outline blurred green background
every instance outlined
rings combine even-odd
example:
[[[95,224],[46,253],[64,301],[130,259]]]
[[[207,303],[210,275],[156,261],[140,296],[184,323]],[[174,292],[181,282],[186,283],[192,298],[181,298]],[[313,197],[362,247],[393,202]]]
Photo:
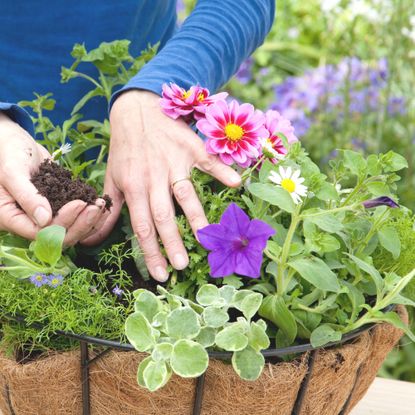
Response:
[[[224,88],[233,96],[241,101],[250,102],[262,110],[275,109],[291,120],[296,129],[297,135],[314,160],[324,168],[339,148],[348,148],[368,154],[374,152],[386,152],[391,149],[405,156],[409,165],[400,184],[400,203],[415,211],[415,165],[415,1],[409,0],[277,0],[277,11],[274,25],[263,45],[242,64],[237,74]],[[392,351],[379,375],[415,382],[415,344],[404,338],[399,349]],[[183,22],[194,6],[196,0],[178,0],[179,19]],[[378,192],[382,196],[385,192],[380,185]]]

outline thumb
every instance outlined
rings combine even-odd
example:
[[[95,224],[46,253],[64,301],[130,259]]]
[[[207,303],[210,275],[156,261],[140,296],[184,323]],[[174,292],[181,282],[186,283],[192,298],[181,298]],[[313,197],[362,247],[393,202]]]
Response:
[[[8,191],[25,213],[41,228],[46,226],[52,221],[52,210],[48,201],[45,197],[41,196],[35,186],[31,182],[29,177],[21,173],[6,178],[4,185]]]

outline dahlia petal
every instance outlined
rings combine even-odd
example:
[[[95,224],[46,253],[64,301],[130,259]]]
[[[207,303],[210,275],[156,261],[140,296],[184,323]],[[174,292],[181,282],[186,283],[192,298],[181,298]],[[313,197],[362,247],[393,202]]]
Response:
[[[234,162],[233,158],[228,154],[224,153],[220,153],[219,156],[222,161],[223,162],[227,165],[232,165]]]

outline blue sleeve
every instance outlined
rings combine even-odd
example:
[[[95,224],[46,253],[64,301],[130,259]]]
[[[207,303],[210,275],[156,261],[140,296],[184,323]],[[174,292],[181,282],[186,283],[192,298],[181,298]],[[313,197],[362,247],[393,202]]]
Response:
[[[8,117],[18,124],[30,134],[33,136],[34,134],[33,122],[32,121],[29,114],[21,107],[16,104],[0,102],[0,111],[4,112]]]
[[[193,12],[186,20],[178,32],[170,39],[162,50],[134,77],[120,90],[115,93],[111,103],[124,91],[131,89],[141,89],[148,90],[160,95],[163,83],[173,82],[187,89],[191,86],[198,84],[209,89],[212,93],[229,80],[232,75],[236,72],[242,61],[250,55],[256,48],[262,44],[273,23],[275,10],[275,0],[199,0]]]

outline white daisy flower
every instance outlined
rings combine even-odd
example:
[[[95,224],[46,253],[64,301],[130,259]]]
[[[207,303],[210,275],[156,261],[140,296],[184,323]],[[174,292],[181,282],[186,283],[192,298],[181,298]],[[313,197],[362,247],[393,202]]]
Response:
[[[64,155],[70,152],[72,148],[70,143],[65,143],[57,150],[53,152],[52,157],[53,160],[57,160],[58,159]]]
[[[280,166],[279,168],[279,172],[271,171],[270,173],[269,180],[278,185],[284,189],[289,192],[295,204],[299,204],[302,200],[301,197],[307,197],[307,187],[302,184],[305,179],[300,176],[300,170],[293,171],[291,167],[284,168]]]

